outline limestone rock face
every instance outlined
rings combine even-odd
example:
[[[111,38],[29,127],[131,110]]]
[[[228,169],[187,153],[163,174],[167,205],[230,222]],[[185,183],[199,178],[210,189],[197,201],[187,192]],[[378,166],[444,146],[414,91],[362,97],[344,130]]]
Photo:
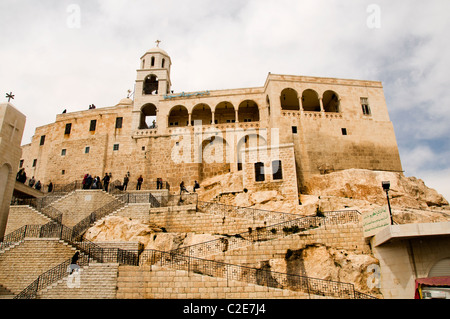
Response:
[[[144,223],[138,220],[133,220],[126,217],[116,216],[111,216],[106,218],[100,223],[90,228],[85,235],[86,239],[93,242],[138,242],[142,244],[145,249],[152,249],[162,251],[169,251],[184,246],[192,245],[216,239],[223,236],[204,234],[182,233],[167,233],[155,225]]]
[[[284,259],[273,259],[268,262],[272,271],[280,272],[310,277],[319,279],[344,282],[354,284],[357,291],[373,295],[377,295],[381,292],[376,287],[372,269],[379,265],[379,261],[375,258],[369,255],[359,254],[343,250],[339,250],[321,245],[312,245],[296,251],[288,251]]]
[[[423,181],[414,177],[406,177],[402,174],[398,173],[351,169],[312,177],[307,186],[307,190],[308,194],[322,196],[333,196],[363,200],[383,206],[386,202],[386,195],[382,188],[382,181],[390,181],[390,189],[389,193],[392,199],[391,204],[395,206],[424,209],[430,207],[439,207],[449,205],[447,200],[433,189],[427,187]]]

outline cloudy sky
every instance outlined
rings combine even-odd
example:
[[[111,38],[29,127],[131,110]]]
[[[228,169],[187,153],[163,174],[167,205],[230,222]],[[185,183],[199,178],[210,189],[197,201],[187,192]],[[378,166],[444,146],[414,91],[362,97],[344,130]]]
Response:
[[[446,0],[229,0],[225,1],[211,0],[0,0],[0,101],[6,101],[5,94],[11,91],[15,94],[14,105],[28,117],[22,144],[29,143],[36,127],[53,122],[57,113],[66,108],[69,112],[87,109],[89,104],[104,107],[114,105],[133,88],[140,57],[160,39],[160,46],[170,54],[172,61],[172,85],[175,92],[263,86],[268,73],[318,76],[383,81],[389,111],[396,133],[405,175],[419,177],[450,200],[450,111],[449,71],[450,67],[450,1]]]

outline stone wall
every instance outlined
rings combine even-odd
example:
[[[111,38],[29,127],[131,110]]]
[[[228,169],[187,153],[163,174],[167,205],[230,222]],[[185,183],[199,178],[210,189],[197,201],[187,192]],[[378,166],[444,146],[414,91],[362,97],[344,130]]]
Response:
[[[51,206],[55,208],[60,212],[63,213],[62,223],[70,228],[75,225],[90,214],[96,210],[103,207],[113,201],[118,201],[114,197],[107,193],[100,190],[77,190],[52,203]]]
[[[130,266],[120,266],[119,269],[117,289],[117,298],[131,299],[290,299],[325,298],[313,295],[309,296],[305,293],[256,285],[240,281],[229,280],[222,278],[205,276],[181,270],[160,269],[155,266],[136,267]]]
[[[281,194],[282,194],[287,201],[291,200],[296,201],[298,200],[297,178],[293,145],[286,144],[288,145],[277,145],[268,147],[250,148],[245,150],[245,157],[243,180],[243,187],[255,192],[259,191],[276,190]],[[256,170],[255,163],[260,162],[264,164],[264,181],[256,181]],[[275,180],[274,178],[273,161],[281,161],[281,167],[275,167],[281,170],[281,179]]]
[[[284,259],[288,250],[297,250],[302,249],[309,245],[323,245],[337,249],[341,249],[351,251],[355,253],[370,253],[370,248],[366,243],[363,237],[361,225],[355,224],[339,224],[337,225],[329,225],[273,240],[255,243],[249,246],[222,253],[208,258],[215,260],[233,264],[239,264],[254,267],[259,267],[261,261],[266,261],[272,259]]]
[[[117,216],[128,217],[134,220],[139,220],[145,223],[150,223],[164,228],[169,232],[187,233],[192,232],[200,234],[229,234],[233,235],[248,231],[249,227],[255,228],[264,226],[264,222],[262,221],[230,217],[225,217],[196,211],[195,205],[155,208],[150,208],[150,204],[130,204],[118,211]]]

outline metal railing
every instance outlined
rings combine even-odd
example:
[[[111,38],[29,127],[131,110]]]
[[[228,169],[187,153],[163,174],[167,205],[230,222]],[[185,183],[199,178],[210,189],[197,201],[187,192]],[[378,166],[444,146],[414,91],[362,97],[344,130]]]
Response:
[[[221,278],[228,280],[242,281],[252,284],[307,293],[309,296],[314,295],[337,298],[355,299],[366,298],[375,298],[368,295],[356,291],[353,284],[327,280],[314,278],[292,274],[283,273],[220,262],[167,252],[152,250],[145,250],[140,256],[141,264],[164,266],[178,270],[183,270],[197,274]]]
[[[267,227],[258,227],[254,230],[208,242],[180,248],[169,252],[164,252],[153,250],[146,250],[142,252],[112,248],[103,248],[87,240],[81,241],[80,234],[95,221],[127,203],[149,203],[154,207],[163,207],[184,205],[189,204],[198,205],[198,194],[169,195],[160,195],[154,196],[150,193],[145,194],[123,194],[116,196],[119,200],[114,200],[88,216],[72,229],[54,221],[44,225],[27,225],[4,237],[0,245],[1,250],[22,240],[26,237],[49,238],[58,238],[65,241],[74,246],[82,253],[83,258],[77,262],[79,266],[87,265],[90,261],[105,262],[115,262],[128,265],[157,264],[200,274],[224,278],[228,280],[237,280],[270,287],[304,292],[309,294],[340,298],[375,298],[366,294],[356,291],[353,284],[330,281],[302,276],[275,272],[203,259],[198,257],[215,252],[222,252],[255,242],[268,240],[318,227],[327,223],[343,223],[359,221],[358,211],[350,211],[326,212],[321,217],[311,216],[289,219],[299,215],[271,212],[271,214],[287,220]],[[43,273],[15,298],[35,298],[39,290],[68,275],[67,270],[70,260]],[[263,213],[268,211],[230,206],[213,203],[200,202],[203,207],[220,207],[231,215],[240,216],[244,214],[253,218],[260,219]]]
[[[256,242],[266,241],[276,239],[297,233],[320,227],[320,226],[340,223],[359,222],[358,211],[353,210],[351,211],[343,211],[325,212],[322,217],[312,216],[307,216],[297,217],[300,215],[295,215],[297,218],[262,227],[250,228],[245,232],[189,246],[178,248],[171,252],[191,256],[201,257],[213,254],[222,253],[230,250],[244,247]]]
[[[175,251],[167,252],[152,250],[144,250],[141,254],[137,251],[114,248],[103,248],[89,241],[80,242],[71,229],[56,223],[49,223],[45,225],[28,225],[8,235],[1,244],[1,249],[5,248],[4,243],[13,244],[22,240],[26,237],[49,238],[59,238],[76,247],[86,258],[78,262],[78,266],[87,265],[91,261],[102,262],[113,262],[135,266],[144,264],[168,266],[174,269],[179,269],[203,275],[225,278],[229,280],[236,280],[270,287],[304,292],[309,294],[341,298],[374,298],[369,295],[357,292],[352,284],[331,281],[296,275],[275,272],[203,259],[196,257],[180,254]],[[18,295],[14,298],[35,298],[38,291],[67,275],[68,260],[60,265],[53,268],[41,275]]]
[[[297,219],[300,215],[295,214],[280,212],[266,210],[248,207],[243,207],[235,206],[212,202],[198,201],[198,207],[199,209],[208,213],[211,213],[225,217],[233,217],[254,220],[262,220],[266,222],[271,221],[277,222],[290,220]]]
[[[176,195],[172,194],[158,194],[154,195],[150,192],[143,192],[141,193],[126,193],[115,195],[115,197],[127,204],[140,203],[149,203],[153,207],[169,207],[178,206],[193,205],[198,206],[198,194],[191,193],[187,194]]]

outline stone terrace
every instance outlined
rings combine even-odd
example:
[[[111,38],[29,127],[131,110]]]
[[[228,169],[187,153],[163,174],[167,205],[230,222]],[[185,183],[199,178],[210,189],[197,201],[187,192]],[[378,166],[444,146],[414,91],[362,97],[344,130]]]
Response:
[[[234,298],[245,299],[268,298],[351,298],[355,296],[351,291],[354,287],[350,284],[342,283],[343,294],[327,296],[319,290],[309,294],[303,291],[295,291],[280,283],[264,284],[260,279],[244,280],[246,268],[239,269],[239,264],[256,266],[260,258],[284,254],[287,249],[295,249],[308,243],[321,243],[335,247],[363,251],[367,248],[361,238],[358,224],[345,223],[316,228],[305,232],[257,243],[248,242],[246,247],[228,251],[224,255],[217,254],[212,258],[230,263],[230,265],[199,259],[186,259],[177,261],[176,255],[160,252],[159,258],[137,266],[114,262],[98,263],[91,260],[88,266],[81,268],[80,277],[81,286],[76,289],[68,287],[67,275],[39,292],[36,298]],[[53,267],[70,259],[76,249],[58,238],[26,238],[0,252],[0,290],[15,295],[36,279],[39,275]],[[228,217],[219,214],[210,207],[205,211],[199,211],[193,205],[155,208],[148,204],[128,204],[115,211],[109,213],[154,223],[171,231],[206,233],[216,232],[237,234],[245,230],[266,226],[263,221],[250,216]],[[80,220],[113,199],[111,195],[101,191],[75,191],[51,204],[63,211],[66,221]],[[25,224],[45,224],[47,220],[42,214],[26,206],[13,207],[9,222],[10,230]],[[203,264],[212,264],[211,269],[226,268],[227,276],[212,277],[197,267]],[[227,273],[237,268],[243,274],[240,278],[229,277]],[[134,243],[117,243],[118,246],[127,247],[139,246]],[[169,263],[160,263],[166,258],[170,259]],[[286,216],[280,214],[280,220],[286,220]],[[109,248],[115,243],[105,243]],[[190,269],[191,261],[196,268]],[[38,262],[39,267],[33,265]]]

